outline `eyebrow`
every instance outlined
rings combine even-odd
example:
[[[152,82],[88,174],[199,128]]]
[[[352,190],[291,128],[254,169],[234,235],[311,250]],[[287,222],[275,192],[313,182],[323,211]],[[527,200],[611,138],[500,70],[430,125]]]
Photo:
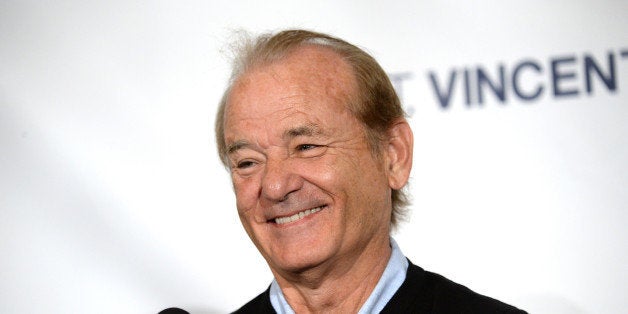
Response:
[[[283,138],[290,139],[301,136],[310,136],[319,135],[323,133],[319,126],[317,124],[311,123],[309,124],[293,128],[286,130],[283,134]]]
[[[244,140],[239,140],[232,143],[227,146],[227,154],[232,154],[236,151],[244,148],[250,145],[249,144],[249,143]]]
[[[324,134],[318,125],[314,123],[310,123],[302,126],[291,128],[283,132],[283,139],[292,139],[301,136],[312,136]],[[251,144],[245,140],[239,140],[227,145],[226,152],[230,155],[241,149],[251,146]]]

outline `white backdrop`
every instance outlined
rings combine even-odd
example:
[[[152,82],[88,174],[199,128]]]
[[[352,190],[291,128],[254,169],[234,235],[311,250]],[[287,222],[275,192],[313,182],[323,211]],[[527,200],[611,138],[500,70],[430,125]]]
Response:
[[[222,313],[233,310],[266,288],[272,275],[240,226],[227,173],[221,167],[213,145],[213,116],[228,75],[228,60],[222,52],[235,28],[258,32],[300,26],[333,34],[368,49],[395,78],[415,133],[415,164],[411,180],[412,214],[395,236],[405,254],[414,262],[481,292],[536,313],[625,313],[628,306],[628,260],[626,223],[628,218],[628,2],[622,1],[320,1],[308,3],[284,0],[211,2],[201,1],[0,1],[0,313],[155,313],[168,306],[180,306],[193,313]],[[477,74],[482,71],[500,91],[499,70],[504,68],[504,101],[500,99],[482,82],[483,101],[479,104]],[[442,108],[436,93],[451,95],[447,108]],[[527,96],[542,91],[532,102],[517,96],[516,90]]]

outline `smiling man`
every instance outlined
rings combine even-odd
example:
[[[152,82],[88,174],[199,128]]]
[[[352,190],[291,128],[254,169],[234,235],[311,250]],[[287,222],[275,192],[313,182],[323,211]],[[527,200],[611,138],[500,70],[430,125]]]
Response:
[[[269,289],[239,309],[236,313],[380,313],[483,313],[520,312],[515,308],[479,294],[410,263],[390,236],[391,229],[396,225],[406,203],[403,189],[408,180],[412,164],[413,135],[392,85],[385,73],[375,60],[362,50],[342,40],[323,34],[300,30],[290,30],[261,36],[244,44],[235,62],[230,84],[222,99],[216,119],[216,137],[221,158],[231,174],[240,218],[247,233],[267,262],[275,278]]]

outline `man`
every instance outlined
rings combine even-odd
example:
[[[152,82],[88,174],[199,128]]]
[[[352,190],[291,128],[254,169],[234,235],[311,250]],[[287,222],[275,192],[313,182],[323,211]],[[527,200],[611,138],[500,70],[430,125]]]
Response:
[[[390,237],[390,230],[397,224],[406,201],[403,189],[408,180],[412,164],[413,136],[397,96],[386,74],[373,58],[358,48],[344,41],[327,35],[301,30],[291,30],[260,37],[244,46],[235,62],[233,76],[221,102],[216,121],[216,136],[221,159],[230,172],[235,192],[238,212],[245,230],[267,262],[275,278],[268,289],[235,313],[309,313],[313,312],[354,313],[481,313],[523,312],[515,308],[481,295],[410,263]]]

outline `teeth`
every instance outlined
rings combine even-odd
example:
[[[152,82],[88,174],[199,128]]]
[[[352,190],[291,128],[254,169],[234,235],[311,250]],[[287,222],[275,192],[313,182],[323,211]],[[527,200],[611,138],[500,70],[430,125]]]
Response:
[[[275,223],[279,224],[283,224],[293,222],[303,218],[309,215],[317,212],[321,210],[323,208],[321,207],[317,207],[315,208],[306,210],[293,215],[288,217],[283,217],[277,218],[275,219]]]

